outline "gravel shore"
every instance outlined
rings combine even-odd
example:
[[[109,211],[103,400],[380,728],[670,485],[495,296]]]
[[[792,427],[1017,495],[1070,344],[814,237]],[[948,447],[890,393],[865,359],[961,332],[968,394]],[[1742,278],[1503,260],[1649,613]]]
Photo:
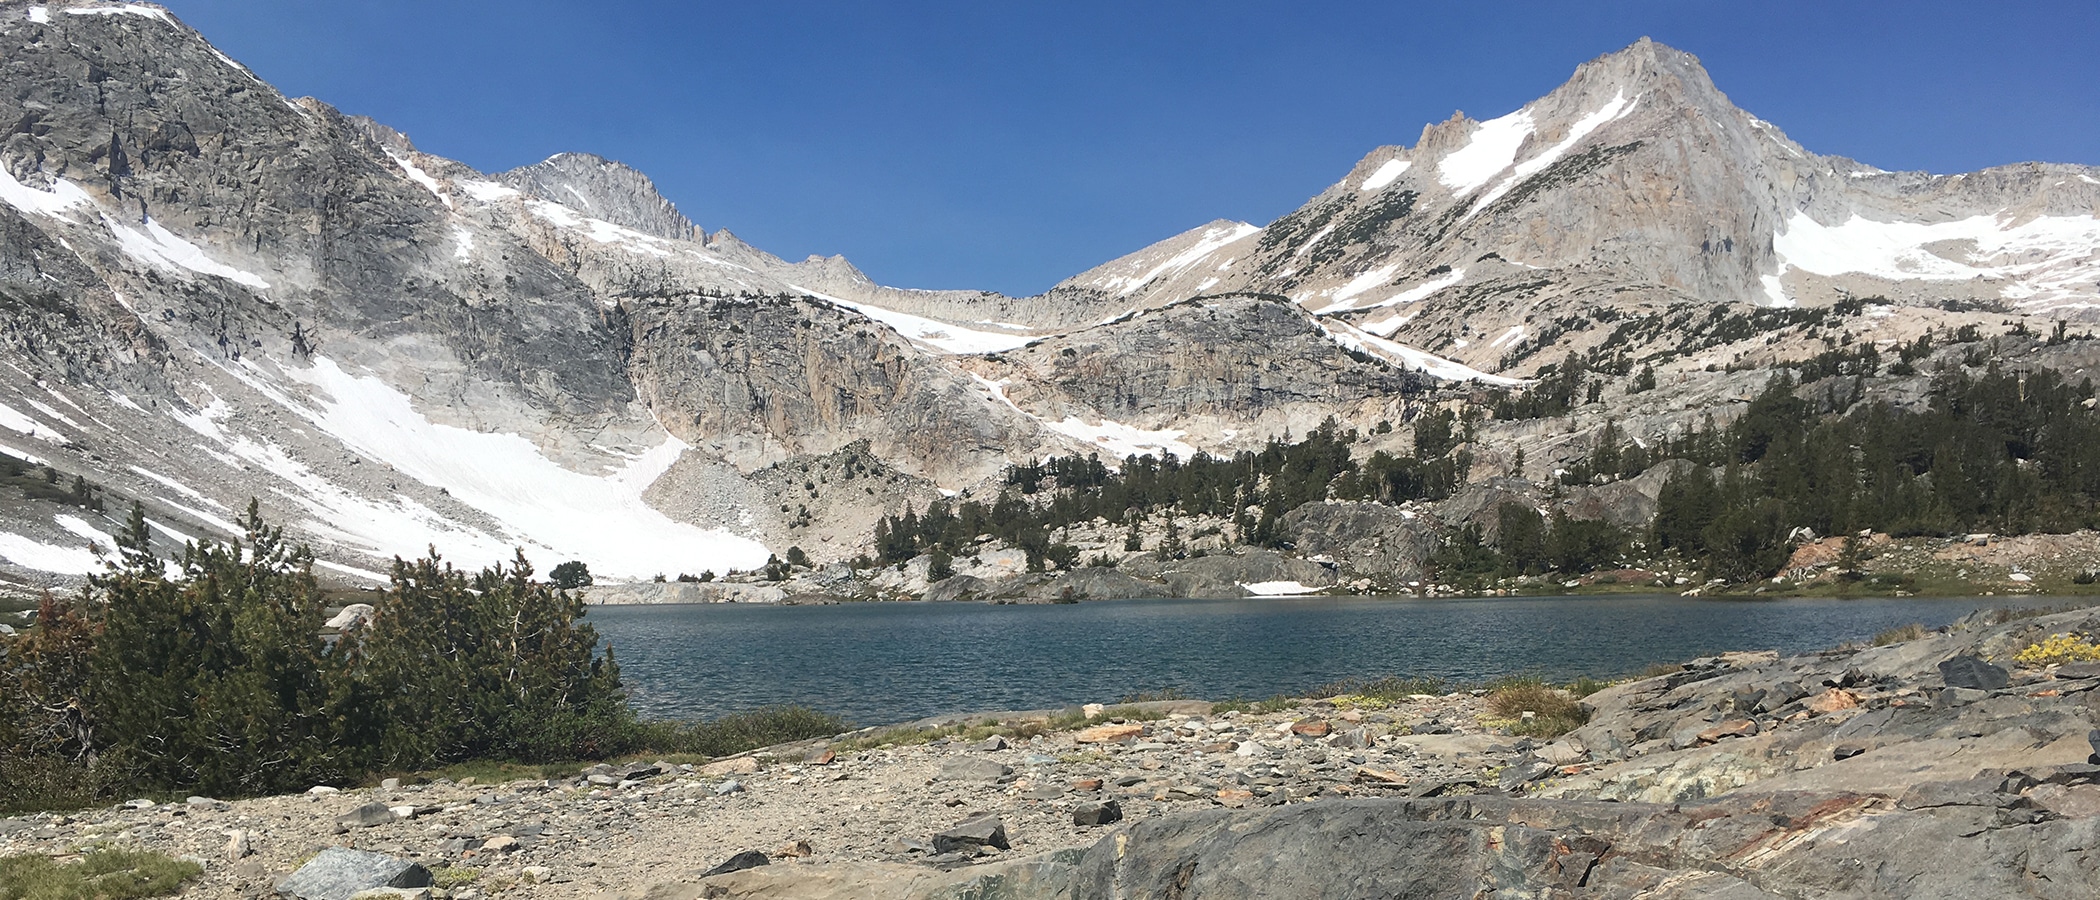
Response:
[[[1103,810],[1111,801],[1123,822],[1206,808],[1275,805],[1313,797],[1418,796],[1469,792],[1533,744],[1484,729],[1485,699],[1460,692],[1398,701],[1306,701],[1285,710],[1212,712],[1210,703],[1166,700],[1108,712],[1092,727],[985,741],[946,737],[931,742],[859,749],[870,735],[784,746],[696,766],[647,763],[600,767],[572,778],[487,785],[436,782],[221,802],[207,799],[0,820],[0,853],[71,854],[101,842],[204,860],[207,872],[184,892],[191,897],[254,897],[272,894],[278,881],[326,847],[349,847],[414,860],[439,873],[439,896],[545,898],[612,896],[691,881],[742,851],[759,851],[776,860],[908,862],[945,868],[1092,844],[1106,832]],[[937,852],[935,834],[986,815],[998,818],[1008,846]],[[948,722],[1004,721],[1026,732],[1041,727],[1049,712],[945,717]],[[1074,824],[1082,810],[1100,824]]]

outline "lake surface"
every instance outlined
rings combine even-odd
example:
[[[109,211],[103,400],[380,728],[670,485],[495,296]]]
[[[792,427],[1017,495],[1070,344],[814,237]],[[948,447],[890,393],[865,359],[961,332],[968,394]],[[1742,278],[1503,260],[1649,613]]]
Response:
[[[1831,647],[1914,621],[1937,628],[1980,608],[2067,602],[2062,598],[1712,600],[1687,598],[1607,596],[1428,600],[1345,597],[1111,601],[1066,605],[879,603],[782,607],[732,604],[591,607],[587,619],[611,642],[636,706],[647,718],[703,718],[775,704],[799,704],[844,716],[857,724],[887,724],[943,713],[1062,707],[1168,688],[1197,698],[1266,697],[1352,678],[1410,674],[1467,684],[1510,673],[1534,673],[1556,680],[1621,674],[1722,651],[1766,649],[1795,652]]]

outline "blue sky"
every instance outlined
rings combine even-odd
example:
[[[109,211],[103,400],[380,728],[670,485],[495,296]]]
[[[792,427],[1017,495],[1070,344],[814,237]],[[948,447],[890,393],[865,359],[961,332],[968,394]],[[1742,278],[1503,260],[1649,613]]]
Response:
[[[493,172],[571,150],[596,152],[643,169],[690,218],[786,257],[842,253],[884,284],[1038,293],[1059,279],[1218,217],[1264,223],[1301,205],[1378,144],[1413,144],[1423,125],[1462,109],[1477,119],[1503,114],[1558,86],[1580,62],[1648,36],[1699,55],[1723,92],[1808,147],[1889,168],[1952,172],[2032,159],[2100,165],[2100,3],[2082,2],[1542,2],[1522,3],[1148,2],[622,2],[618,0],[163,0],[174,12],[289,95],[310,95],[405,130],[421,148]]]

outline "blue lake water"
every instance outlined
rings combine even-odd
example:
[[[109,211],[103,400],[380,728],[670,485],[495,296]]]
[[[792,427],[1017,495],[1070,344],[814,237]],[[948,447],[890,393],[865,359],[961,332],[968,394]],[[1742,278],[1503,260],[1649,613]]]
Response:
[[[778,704],[802,704],[866,724],[888,724],[941,713],[1061,707],[1168,688],[1198,698],[1265,697],[1347,679],[1412,674],[1467,684],[1510,673],[1534,673],[1554,679],[1621,674],[1720,651],[1766,649],[1794,652],[1830,647],[1911,622],[1937,628],[1980,608],[2048,602],[2013,598],[1788,600],[1766,601],[1612,596],[1433,600],[1358,598],[1115,601],[1065,605],[870,603],[817,606],[700,605],[591,607],[587,619],[611,643],[636,706],[648,717],[693,719]]]

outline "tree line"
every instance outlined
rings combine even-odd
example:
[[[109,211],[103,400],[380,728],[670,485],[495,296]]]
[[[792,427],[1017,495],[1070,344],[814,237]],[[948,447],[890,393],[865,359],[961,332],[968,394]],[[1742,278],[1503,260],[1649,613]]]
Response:
[[[1769,576],[1783,566],[1798,528],[1829,536],[1869,529],[1907,536],[1983,531],[2018,533],[2100,527],[2100,419],[2090,378],[2073,385],[2055,370],[1952,369],[1933,378],[1921,404],[1866,399],[1868,379],[1885,362],[1864,344],[1780,369],[1737,419],[1724,426],[1708,420],[1662,440],[1634,441],[1607,422],[1592,451],[1559,473],[1564,486],[1632,476],[1671,459],[1694,463],[1664,484],[1653,525],[1640,534],[1518,507],[1516,529],[1498,528],[1494,539],[1455,526],[1433,563],[1440,578],[1463,581],[1556,571],[1580,572],[1669,552],[1717,577],[1739,581]],[[1335,499],[1398,503],[1446,498],[1463,483],[1473,422],[1441,409],[1416,420],[1413,455],[1351,454],[1361,435],[1330,420],[1299,440],[1272,440],[1262,450],[1188,458],[1135,456],[1112,470],[1096,456],[1064,456],[1010,468],[992,501],[943,501],[881,519],[868,565],[896,564],[930,552],[938,570],[980,538],[994,537],[1026,552],[1032,570],[1076,565],[1079,552],[1057,538],[1062,529],[1097,519],[1131,528],[1126,550],[1138,547],[1137,522],[1150,516],[1213,516],[1229,520],[1235,540],[1255,546],[1283,546],[1280,518],[1301,503]],[[1498,418],[1563,413],[1579,404],[1584,368],[1571,359],[1534,399],[1491,398]],[[1931,351],[1929,337],[1900,347],[1895,365],[1907,365]]]

